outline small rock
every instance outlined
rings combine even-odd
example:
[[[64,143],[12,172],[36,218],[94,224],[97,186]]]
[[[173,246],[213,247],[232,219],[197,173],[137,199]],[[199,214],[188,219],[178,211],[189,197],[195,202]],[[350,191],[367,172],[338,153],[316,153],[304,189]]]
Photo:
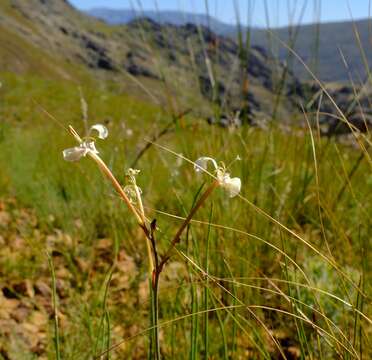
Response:
[[[38,280],[35,284],[35,293],[43,295],[45,297],[51,297],[52,291],[49,285],[47,285],[44,281],[40,280]]]

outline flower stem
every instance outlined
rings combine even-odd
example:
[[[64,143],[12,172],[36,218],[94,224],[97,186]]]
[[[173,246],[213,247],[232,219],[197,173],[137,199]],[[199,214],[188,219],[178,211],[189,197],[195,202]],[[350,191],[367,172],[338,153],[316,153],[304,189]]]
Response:
[[[143,226],[144,224],[142,219],[138,212],[132,204],[127,196],[124,191],[120,184],[112,173],[111,171],[100,157],[96,154],[92,152],[89,152],[88,155],[96,162],[100,169],[106,176],[111,182],[113,186],[127,205],[129,209],[135,216],[139,224],[139,225]]]
[[[58,311],[58,307],[57,309],[58,304],[56,286],[56,280],[55,271],[52,259],[48,252],[45,253],[47,257],[50,270],[52,279],[52,303],[53,307],[54,323],[54,340],[55,350],[56,360],[60,360],[61,358],[60,341],[59,330]]]
[[[149,263],[149,273],[150,277],[154,268],[154,264],[151,249],[148,230],[144,221],[144,214],[139,214],[135,207],[132,204],[120,184],[107,166],[101,158],[96,154],[92,152],[88,152],[89,156],[95,161],[101,170],[111,182],[113,186],[127,205],[129,209],[135,216],[137,220],[139,225],[145,233],[146,241],[146,247],[148,255]]]
[[[174,247],[180,242],[180,238],[183,232],[190,222],[196,213],[216,187],[220,186],[219,185],[219,181],[215,180],[206,190],[199,199],[195,205],[191,210],[189,214],[180,227],[174,237],[168,249],[162,257],[157,270],[158,272],[162,272],[163,267],[168,260]]]
[[[148,255],[149,267],[149,279],[152,292],[152,305],[151,310],[152,316],[151,320],[154,328],[153,333],[154,343],[155,341],[154,357],[156,360],[160,360],[160,345],[158,324],[159,312],[158,289],[160,272],[157,271],[158,267],[159,259],[156,247],[156,242],[154,233],[156,229],[156,223],[155,219],[151,224],[150,229],[146,226],[146,219],[141,197],[139,189],[135,183],[134,184],[139,207],[138,211],[131,202],[119,182],[105,163],[94,151],[88,151],[87,155],[91,157],[95,162],[104,175],[108,178],[119,195],[126,204],[129,209],[134,215],[140,227],[144,232],[146,240],[146,247]],[[69,126],[69,131],[79,143],[82,143],[82,139],[72,126]],[[57,341],[56,346],[57,358],[59,355],[59,341]],[[58,336],[58,320],[56,317],[56,333]],[[150,356],[152,356],[152,341],[150,341]],[[153,256],[151,246],[153,247],[154,254]],[[156,262],[154,265],[154,257]]]
[[[160,360],[161,356],[160,355],[160,348],[159,327],[159,295],[158,297],[159,283],[160,274],[155,271],[154,275],[154,279],[152,282],[152,291],[153,313],[153,320],[154,338],[154,342],[155,348],[154,355],[153,359]]]

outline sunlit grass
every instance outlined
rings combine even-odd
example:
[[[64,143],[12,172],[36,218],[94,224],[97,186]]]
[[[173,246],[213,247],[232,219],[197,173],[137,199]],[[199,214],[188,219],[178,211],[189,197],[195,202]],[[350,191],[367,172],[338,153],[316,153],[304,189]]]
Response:
[[[164,272],[164,281],[160,285],[160,333],[163,356],[170,358],[185,357],[178,352],[189,350],[192,358],[203,351],[208,336],[208,353],[219,358],[250,355],[264,358],[279,352],[286,338],[291,338],[295,348],[316,358],[328,358],[338,353],[358,359],[360,348],[370,331],[370,324],[364,316],[371,307],[366,299],[362,309],[360,299],[371,292],[367,279],[371,276],[365,252],[368,245],[371,212],[369,184],[372,180],[367,162],[363,162],[351,180],[344,177],[358,159],[361,150],[340,144],[337,140],[312,138],[305,128],[288,133],[275,126],[269,133],[258,128],[244,126],[231,132],[207,124],[202,120],[189,116],[171,132],[160,139],[158,144],[193,161],[203,155],[210,155],[229,164],[238,154],[242,160],[231,165],[231,172],[242,179],[242,198],[227,199],[222,189],[218,189],[197,214],[188,231]],[[101,350],[124,341],[110,356],[141,357],[146,351],[148,321],[149,301],[145,285],[147,269],[145,244],[123,204],[93,165],[85,159],[73,165],[63,162],[61,151],[72,144],[69,134],[40,109],[39,105],[65,126],[70,123],[83,132],[79,90],[75,86],[4,74],[1,95],[7,102],[2,111],[0,152],[2,197],[16,197],[19,206],[35,209],[42,234],[53,234],[60,229],[64,235],[52,242],[44,235],[25,233],[29,248],[19,249],[19,256],[1,260],[2,271],[10,283],[25,278],[36,281],[41,273],[48,277],[47,259],[43,254],[45,250],[53,253],[57,279],[60,268],[65,267],[70,275],[64,280],[72,285],[59,307],[63,315],[60,331],[62,358],[89,357],[85,348]],[[82,90],[88,103],[89,123],[106,122],[110,132],[109,140],[99,144],[101,155],[120,181],[124,181],[126,171],[144,142],[171,120],[160,109],[129,97],[88,87]],[[152,146],[136,164],[141,171],[136,181],[143,191],[144,205],[149,218],[157,218],[159,249],[165,251],[181,220],[174,217],[185,217],[203,180],[195,176],[192,164],[157,146]],[[104,307],[105,282],[114,260],[130,269],[124,289],[119,280],[125,273],[125,267],[115,266]],[[254,208],[259,208],[310,244],[319,254]],[[111,248],[97,248],[100,239],[110,239]],[[346,182],[348,187],[340,199],[337,195]],[[204,270],[208,255],[208,276]],[[205,244],[207,237],[209,241],[208,251]]]
[[[168,67],[150,35],[129,40],[138,41],[148,50],[159,79],[151,82],[127,76],[129,82],[143,97],[122,94],[120,82],[94,80],[77,68],[75,82],[55,79],[53,73],[43,77],[0,73],[0,169],[1,208],[11,217],[0,217],[1,241],[0,274],[11,296],[46,312],[48,333],[45,352],[51,357],[74,359],[93,358],[150,358],[189,359],[292,358],[327,359],[331,358],[362,359],[371,356],[370,277],[371,184],[369,134],[361,134],[351,126],[355,141],[343,142],[336,138],[321,138],[318,133],[316,114],[296,114],[300,121],[298,126],[282,127],[279,108],[289,72],[273,72],[274,92],[265,102],[274,102],[271,121],[265,130],[244,123],[241,127],[225,129],[209,125],[200,114],[213,113],[217,118],[226,110],[215,87],[215,80],[227,74],[210,61],[220,55],[218,46],[209,49],[200,27],[197,35],[184,51],[192,57],[193,46],[204,49],[201,65],[205,65],[212,88],[211,102],[202,99],[197,91],[199,70],[195,68],[195,79],[178,77],[177,67]],[[171,255],[159,277],[159,288],[155,290],[146,240],[151,225],[128,212],[117,185],[114,190],[90,159],[84,158],[74,164],[63,162],[62,150],[76,145],[68,130],[70,124],[81,135],[88,127],[102,122],[109,130],[109,139],[96,144],[108,169],[123,186],[128,181],[127,172],[134,162],[140,171],[135,181],[142,190],[143,209],[149,221],[156,219],[156,249],[162,258]],[[230,175],[241,178],[242,187],[240,195],[229,200],[221,186],[208,193],[211,176],[196,176],[193,162],[202,156],[209,156],[224,162]],[[250,53],[250,34],[239,31],[238,38],[240,69],[242,94],[250,92],[247,69]],[[16,346],[18,340],[13,334],[9,345],[14,358],[28,359],[27,350]],[[41,280],[49,284],[50,291],[46,296],[37,284],[35,294],[19,285],[27,281],[34,285]],[[295,45],[298,29],[296,19],[292,17],[288,47]],[[288,48],[289,71],[298,56]],[[347,118],[335,105],[341,121],[349,125]],[[100,24],[106,34],[119,30]],[[274,31],[268,33],[269,42],[277,41]],[[171,41],[171,34],[162,31],[164,37]],[[155,344],[160,343],[160,355]]]

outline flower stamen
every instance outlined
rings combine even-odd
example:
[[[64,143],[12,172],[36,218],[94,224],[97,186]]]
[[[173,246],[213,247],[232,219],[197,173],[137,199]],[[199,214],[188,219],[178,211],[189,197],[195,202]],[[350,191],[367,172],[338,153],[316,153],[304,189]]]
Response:
[[[201,171],[208,172],[207,169],[209,162],[213,165],[216,178],[220,186],[226,190],[230,198],[234,197],[240,193],[241,187],[241,180],[237,177],[231,178],[229,171],[228,173],[225,166],[222,162],[220,167],[218,166],[216,160],[210,157],[201,157],[196,160],[194,164],[194,168],[197,173],[200,173]]]

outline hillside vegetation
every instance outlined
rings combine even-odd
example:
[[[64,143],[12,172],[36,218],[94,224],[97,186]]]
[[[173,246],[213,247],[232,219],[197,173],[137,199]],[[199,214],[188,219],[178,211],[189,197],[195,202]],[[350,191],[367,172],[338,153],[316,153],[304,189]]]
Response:
[[[291,19],[292,26],[276,28],[271,26],[270,31],[260,28],[249,28],[242,26],[243,34],[250,32],[252,44],[265,47],[268,52],[272,51],[282,61],[288,60],[288,51],[279,43],[278,38],[288,44],[294,33],[296,38],[292,46],[305,62],[312,66],[316,62],[316,71],[319,78],[323,81],[349,81],[349,72],[351,71],[353,76],[365,79],[367,75],[363,58],[364,56],[371,67],[372,51],[370,40],[371,32],[371,19],[362,20],[302,25],[300,19]],[[184,13],[180,11],[162,11],[156,12],[150,11],[117,10],[105,8],[96,8],[86,12],[89,14],[110,24],[126,24],[138,18],[145,17],[164,24],[184,25],[190,23],[208,27],[217,34],[237,39],[239,34],[237,25],[223,23],[212,16],[198,14]],[[296,75],[303,79],[309,79],[309,74],[301,65],[294,63]],[[300,13],[300,2],[291,5]],[[349,66],[345,66],[342,56],[346,59]],[[244,13],[240,20],[245,22]],[[308,3],[308,9],[312,6]]]
[[[253,49],[246,67],[241,68],[240,45],[195,27],[163,27],[148,21],[139,21],[127,26],[111,27],[78,13],[64,1],[10,0],[0,4],[0,67],[0,359],[124,359],[308,359],[368,359],[371,355],[371,190],[372,181],[369,125],[361,132],[344,119],[349,135],[324,137],[318,122],[320,113],[302,112],[300,102],[314,89],[309,86],[302,95],[292,89],[301,83],[289,73],[281,97],[275,80],[286,72],[285,67],[258,48]],[[62,150],[78,145],[68,129],[69,124],[83,137],[90,125],[103,123],[109,131],[108,139],[95,141],[99,154],[122,186],[133,185],[127,171],[132,167],[140,170],[136,177],[147,219],[142,228],[118,192],[88,155],[74,163],[63,161]],[[234,177],[241,178],[241,192],[232,199],[222,185],[206,194],[214,180],[207,174],[196,174],[193,162],[204,155],[212,157]],[[156,233],[155,248],[162,257],[193,207],[202,203],[186,227],[160,274],[159,287],[154,287],[154,276],[150,274],[145,228]],[[241,123],[231,122],[228,114],[245,109],[248,113]],[[210,84],[209,65],[220,86]],[[138,199],[128,190],[133,206],[139,208]],[[227,64],[236,63],[234,71]]]

